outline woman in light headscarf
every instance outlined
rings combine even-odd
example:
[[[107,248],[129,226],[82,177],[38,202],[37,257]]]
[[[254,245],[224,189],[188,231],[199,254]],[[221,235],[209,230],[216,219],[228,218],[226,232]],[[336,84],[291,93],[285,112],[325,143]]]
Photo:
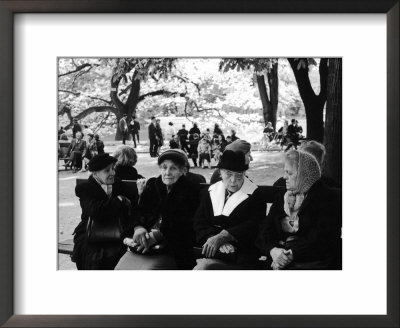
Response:
[[[292,150],[284,154],[284,177],[287,191],[274,202],[262,228],[256,244],[262,252],[268,256],[268,266],[275,270],[284,269],[341,269],[341,195],[339,190],[333,190],[328,188],[321,179],[321,172],[319,164],[313,155],[302,151]]]

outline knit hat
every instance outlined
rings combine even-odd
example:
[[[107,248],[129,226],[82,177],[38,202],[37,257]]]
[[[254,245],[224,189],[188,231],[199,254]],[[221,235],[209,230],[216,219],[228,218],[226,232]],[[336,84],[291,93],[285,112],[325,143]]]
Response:
[[[89,167],[89,171],[94,172],[99,171],[105,168],[109,165],[113,163],[117,162],[117,159],[113,157],[106,153],[104,154],[95,155],[88,164]]]
[[[249,152],[251,148],[251,144],[248,142],[244,140],[240,139],[237,140],[231,143],[226,146],[225,150],[238,151],[244,152],[242,153],[245,154]]]
[[[225,169],[236,172],[241,172],[245,171],[249,168],[248,164],[245,163],[245,156],[243,152],[239,151],[225,150],[222,155],[220,161],[218,165],[218,168],[223,169]]]
[[[290,155],[290,153],[296,152],[298,153],[297,174],[296,183],[296,187],[293,191],[294,194],[299,193],[303,194],[308,192],[308,191],[315,182],[321,178],[321,170],[319,165],[315,157],[309,153],[299,150],[290,150],[287,155]]]
[[[171,160],[175,163],[182,166],[187,167],[188,163],[188,159],[186,153],[180,149],[171,149],[164,151],[158,158],[158,165],[159,165],[165,160]]]

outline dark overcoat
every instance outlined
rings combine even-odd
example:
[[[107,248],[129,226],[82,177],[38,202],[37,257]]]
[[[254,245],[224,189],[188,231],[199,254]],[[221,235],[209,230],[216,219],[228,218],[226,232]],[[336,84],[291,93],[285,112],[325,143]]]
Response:
[[[81,221],[75,229],[74,234],[74,247],[72,259],[77,265],[77,268],[84,270],[95,269],[99,270],[104,269],[113,269],[126,249],[122,242],[124,236],[132,236],[133,232],[133,225],[136,220],[137,211],[135,207],[137,203],[137,192],[128,188],[126,184],[116,178],[113,185],[112,194],[110,199],[91,174],[87,181],[76,186],[75,191],[76,195],[79,199],[82,210]],[[89,243],[87,240],[86,228],[89,217],[94,221],[103,222],[106,220],[122,220],[123,235],[120,241],[109,243]],[[131,202],[132,208],[129,209],[119,200],[118,195],[126,196]]]
[[[149,179],[139,201],[139,220],[135,225],[141,225],[150,230],[154,227],[158,227],[166,240],[168,247],[176,259],[178,269],[192,269],[195,264],[193,256],[193,247],[195,243],[195,237],[193,227],[193,218],[198,205],[199,193],[201,186],[189,181],[185,176],[181,176],[168,194],[166,186],[162,181],[161,176]]]
[[[218,182],[206,189],[202,190],[200,204],[195,217],[195,230],[197,243],[199,247],[203,246],[209,237],[216,235],[223,230],[227,230],[237,241],[237,260],[236,264],[245,266],[246,267],[256,265],[259,254],[254,245],[259,229],[260,222],[265,218],[266,212],[266,204],[259,189],[251,182],[246,178],[241,190],[232,195],[224,205],[225,191],[222,181]]]
[[[307,269],[312,269],[315,263],[315,269],[340,269],[341,265],[341,231],[342,221],[341,190],[327,187],[321,179],[311,187],[299,209],[298,213],[299,223],[299,228],[295,235],[296,239],[288,244],[282,243],[290,236],[282,229],[281,220],[287,216],[284,210],[284,191],[278,198],[276,202],[274,202],[268,215],[262,226],[259,237],[257,241],[257,245],[264,254],[268,256],[273,247],[292,249],[294,259],[293,268],[297,267]]]

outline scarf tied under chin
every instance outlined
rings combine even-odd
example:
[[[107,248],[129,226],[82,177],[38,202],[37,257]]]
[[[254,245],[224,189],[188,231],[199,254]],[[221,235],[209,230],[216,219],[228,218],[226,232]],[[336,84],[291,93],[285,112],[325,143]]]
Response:
[[[297,166],[297,172],[296,185],[294,190],[288,190],[284,196],[284,210],[287,216],[281,220],[282,228],[285,232],[294,234],[299,230],[299,223],[298,212],[305,198],[307,193],[313,184],[321,178],[321,172],[319,164],[313,155],[302,151],[297,151],[299,156]]]

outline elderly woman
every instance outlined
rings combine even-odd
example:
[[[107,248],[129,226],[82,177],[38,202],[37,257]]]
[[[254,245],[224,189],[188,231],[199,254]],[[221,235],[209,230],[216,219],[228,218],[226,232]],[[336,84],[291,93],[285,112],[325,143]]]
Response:
[[[135,151],[132,147],[124,145],[120,145],[115,151],[112,156],[117,159],[115,170],[115,176],[122,180],[136,180],[144,178],[143,176],[139,174],[134,166],[137,162],[137,155]]]
[[[76,132],[76,138],[72,140],[72,141],[68,149],[68,152],[69,158],[68,162],[63,165],[66,167],[71,166],[73,169],[74,174],[76,171],[82,167],[82,156],[84,153],[86,149],[86,141],[82,139],[83,135],[81,132]]]
[[[195,240],[193,228],[193,217],[197,208],[200,185],[191,182],[185,177],[187,157],[182,150],[171,149],[164,152],[159,156],[158,161],[160,176],[148,180],[139,201],[139,219],[135,224],[132,248],[125,254],[117,265],[116,270],[141,270],[172,269],[192,269],[195,263],[193,255],[193,248]]]
[[[299,150],[292,150],[284,154],[284,177],[286,181],[286,191],[273,205],[263,225],[257,244],[261,251],[269,257],[268,266],[275,270],[288,269],[341,269],[341,196],[339,192],[328,188],[321,179],[320,166],[313,155]]]
[[[251,144],[245,140],[239,139],[229,144],[225,143],[225,150],[230,150],[235,152],[238,151],[242,152],[245,156],[245,161],[247,165],[253,160],[251,153]],[[213,173],[210,179],[210,183],[212,184],[221,181],[221,175],[220,170],[218,167]]]
[[[126,250],[123,244],[123,238],[127,236],[132,236],[133,232],[133,223],[135,220],[135,212],[132,207],[137,201],[135,194],[115,176],[114,166],[116,159],[106,154],[93,156],[89,163],[89,169],[92,173],[86,182],[77,185],[75,191],[76,195],[79,199],[82,210],[81,221],[76,228],[74,232],[74,247],[72,259],[77,265],[78,270],[112,270]]]
[[[254,245],[260,222],[265,216],[266,210],[266,204],[257,186],[245,177],[245,172],[248,168],[243,152],[237,151],[225,150],[218,165],[223,180],[212,185],[207,189],[203,190],[199,208],[194,219],[197,244],[202,248],[200,257],[194,269],[200,270],[211,269],[248,269],[257,268],[259,254]]]

